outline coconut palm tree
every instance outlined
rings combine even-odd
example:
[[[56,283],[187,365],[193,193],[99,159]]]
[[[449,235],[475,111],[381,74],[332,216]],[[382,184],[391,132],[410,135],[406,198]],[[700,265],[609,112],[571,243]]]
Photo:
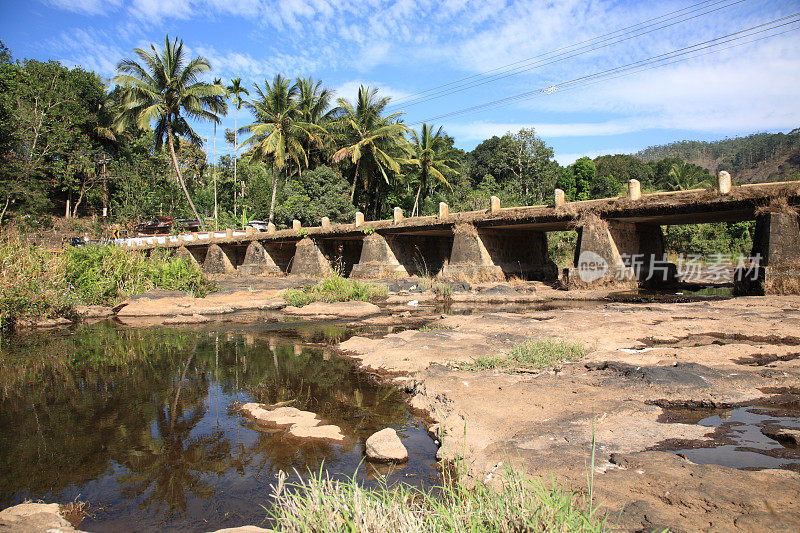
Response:
[[[354,202],[356,186],[359,179],[364,183],[365,190],[368,194],[378,174],[388,183],[390,172],[400,172],[400,165],[397,154],[404,154],[407,150],[407,141],[404,135],[408,129],[399,119],[401,112],[396,112],[386,116],[382,115],[390,100],[390,97],[377,98],[377,90],[361,85],[359,89],[355,105],[341,97],[337,101],[342,113],[331,125],[333,131],[342,147],[333,154],[333,162],[340,162],[346,158],[351,160],[354,167],[350,198]]]
[[[231,80],[231,84],[227,88],[228,93],[232,96],[235,104],[234,129],[233,131],[234,135],[234,205],[234,216],[236,216],[237,210],[236,198],[237,190],[237,172],[238,130],[238,112],[244,103],[241,97],[242,94],[250,95],[249,91],[241,85],[241,78],[235,78]]]
[[[321,143],[326,134],[325,130],[320,126],[303,121],[298,108],[297,96],[298,90],[296,85],[290,85],[290,81],[280,75],[276,75],[271,83],[265,79],[263,89],[257,84],[253,85],[257,97],[247,103],[255,117],[255,123],[241,128],[252,135],[241,144],[251,145],[251,155],[255,161],[272,161],[274,174],[272,195],[268,221],[273,222],[278,179],[279,172],[285,168],[289,162],[293,162],[300,173],[303,165],[307,166],[308,160],[304,142]]]
[[[216,154],[216,138],[217,124],[215,121],[214,126],[213,153],[213,165],[212,169],[213,173],[214,195],[214,212],[215,230],[218,229],[218,199],[217,192],[218,194],[216,172],[218,164]],[[222,82],[220,78],[215,78],[213,83],[216,85],[222,86]],[[221,96],[226,99],[230,96],[227,88],[225,88],[225,93]]]
[[[415,176],[418,181],[418,187],[411,216],[419,215],[419,200],[421,191],[428,186],[429,177],[433,177],[448,187],[453,190],[447,178],[458,176],[459,172],[455,168],[459,166],[458,162],[450,157],[454,151],[445,138],[440,127],[432,134],[434,128],[423,122],[420,134],[413,130],[411,132],[412,139],[411,146],[412,157],[401,160],[402,164],[409,165],[414,169],[409,177]]]
[[[302,121],[320,126],[326,130],[340,109],[331,106],[334,94],[330,89],[323,87],[321,81],[308,78],[296,78],[298,110]],[[305,146],[309,161],[309,167],[313,168],[328,159],[319,149],[314,149],[309,142]]]
[[[704,187],[708,187],[711,184],[710,179],[702,170],[684,161],[684,162],[673,164],[669,172],[667,186],[672,190],[686,190]]]
[[[176,39],[172,42],[166,35],[164,49],[159,52],[152,43],[149,51],[139,48],[134,49],[142,64],[132,59],[123,59],[117,66],[118,74],[113,80],[123,88],[118,125],[123,130],[135,127],[146,130],[154,122],[156,148],[160,149],[166,139],[179,184],[185,195],[190,207],[201,227],[205,229],[204,220],[199,216],[183,179],[175,152],[176,137],[182,137],[196,144],[201,144],[201,139],[190,126],[187,117],[219,123],[219,115],[228,112],[224,97],[224,88],[220,85],[209,84],[200,80],[200,76],[211,69],[209,62],[203,56],[188,60],[183,50],[183,42]]]

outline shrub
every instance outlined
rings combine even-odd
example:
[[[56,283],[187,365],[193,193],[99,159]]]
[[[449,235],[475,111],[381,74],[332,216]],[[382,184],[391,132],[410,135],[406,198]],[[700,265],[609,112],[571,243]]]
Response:
[[[332,273],[316,284],[297,289],[284,290],[283,297],[289,305],[300,307],[316,301],[328,302],[328,303],[348,301],[371,301],[388,295],[388,288],[384,285],[360,282],[356,280],[347,279],[336,273]]]

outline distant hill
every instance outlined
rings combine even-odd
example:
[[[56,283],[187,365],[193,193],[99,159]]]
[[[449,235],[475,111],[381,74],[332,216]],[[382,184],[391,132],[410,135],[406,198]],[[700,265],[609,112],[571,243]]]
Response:
[[[735,182],[748,183],[800,179],[800,127],[788,133],[761,133],[713,142],[689,141],[681,141],[659,146],[648,147],[634,155],[642,161],[647,162],[676,157],[705,168],[713,174],[722,170],[730,172]]]

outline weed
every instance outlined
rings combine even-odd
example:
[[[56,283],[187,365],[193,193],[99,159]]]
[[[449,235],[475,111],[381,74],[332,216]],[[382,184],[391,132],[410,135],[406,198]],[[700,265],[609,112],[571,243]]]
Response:
[[[482,483],[467,483],[468,475],[464,466],[457,466],[453,474],[446,473],[442,486],[428,491],[404,485],[389,487],[384,484],[371,490],[360,486],[354,477],[344,480],[332,480],[322,471],[296,483],[285,483],[285,473],[273,488],[274,506],[268,511],[277,531],[296,532],[380,532],[387,531],[420,532],[493,531],[502,532],[525,531],[570,531],[589,532],[606,530],[605,521],[583,494],[563,488],[554,482],[549,484],[528,477],[523,470],[515,470],[506,465],[501,486],[496,490]]]
[[[300,307],[316,301],[328,302],[359,301],[371,301],[388,295],[388,288],[384,285],[369,283],[365,283],[345,278],[338,273],[334,272],[315,285],[306,286],[301,289],[292,289],[285,291],[282,295],[289,305]]]
[[[530,339],[511,349],[507,354],[480,356],[467,363],[452,363],[453,368],[476,371],[491,369],[503,369],[512,370],[517,368],[526,369],[535,369],[549,367],[563,362],[580,360],[588,351],[582,343],[551,339]]]

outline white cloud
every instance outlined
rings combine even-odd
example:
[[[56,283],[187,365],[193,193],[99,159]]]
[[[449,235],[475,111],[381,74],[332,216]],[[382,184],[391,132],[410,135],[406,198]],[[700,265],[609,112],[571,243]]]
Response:
[[[48,4],[54,7],[74,12],[92,15],[105,15],[117,10],[120,6],[123,0],[45,0]]]
[[[399,90],[384,83],[376,81],[356,80],[352,80],[343,83],[334,88],[336,97],[342,97],[354,102],[357,96],[359,88],[362,85],[372,88],[377,88],[379,97],[389,96],[392,100],[396,100],[407,97],[411,94],[405,91]]]

